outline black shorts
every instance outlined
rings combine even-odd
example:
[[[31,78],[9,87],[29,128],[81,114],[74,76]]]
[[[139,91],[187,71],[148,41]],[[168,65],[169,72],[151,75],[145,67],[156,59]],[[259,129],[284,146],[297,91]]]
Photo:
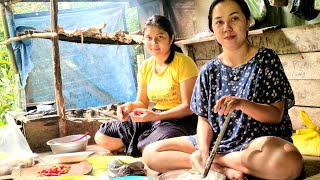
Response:
[[[107,122],[103,123],[98,130],[98,132],[111,137],[117,138],[121,138],[125,146],[125,154],[133,156],[141,156],[140,150],[144,148],[147,145],[160,140],[174,137],[185,136],[196,134],[197,120],[197,115],[193,114],[193,115],[185,117],[180,119],[149,122],[133,122],[129,116],[128,120],[125,122],[117,121]],[[160,111],[154,109],[155,112]]]

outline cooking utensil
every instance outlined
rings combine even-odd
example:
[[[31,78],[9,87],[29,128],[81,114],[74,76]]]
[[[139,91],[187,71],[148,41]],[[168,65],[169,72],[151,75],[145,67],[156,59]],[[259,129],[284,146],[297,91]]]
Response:
[[[88,135],[89,133],[90,132],[86,132],[84,135],[79,138],[71,140],[71,142],[76,142],[82,139]]]
[[[216,154],[216,152],[220,144],[226,130],[230,120],[231,114],[230,112],[225,118],[225,120],[222,127],[220,132],[215,142],[213,149],[212,149],[209,157],[206,163],[205,170],[204,170],[202,178],[205,178],[207,176],[211,166],[214,158]]]

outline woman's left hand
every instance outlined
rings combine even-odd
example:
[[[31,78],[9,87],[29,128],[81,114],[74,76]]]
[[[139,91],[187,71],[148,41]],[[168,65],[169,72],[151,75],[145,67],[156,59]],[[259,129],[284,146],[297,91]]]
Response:
[[[138,108],[137,108],[132,112],[131,111],[130,116],[132,120],[132,121],[137,122],[148,122],[158,120],[156,119],[157,113],[154,112],[148,109]]]
[[[214,111],[215,113],[219,112],[220,115],[227,115],[235,110],[237,110],[241,108],[241,106],[243,99],[238,97],[232,96],[224,96],[219,99],[214,107]]]

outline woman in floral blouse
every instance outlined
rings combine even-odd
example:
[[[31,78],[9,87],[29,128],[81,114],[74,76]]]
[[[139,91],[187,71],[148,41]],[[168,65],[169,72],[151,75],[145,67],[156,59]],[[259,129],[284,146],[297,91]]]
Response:
[[[214,0],[210,7],[208,19],[210,28],[219,44],[222,46],[223,52],[202,67],[193,91],[190,108],[198,117],[197,135],[187,136],[160,141],[147,146],[143,154],[144,161],[151,169],[161,172],[177,169],[187,169],[191,168],[203,171],[210,152],[224,123],[226,115],[231,114],[231,119],[217,151],[211,169],[225,174],[228,179],[246,179],[246,177],[253,176],[264,179],[294,179],[299,176],[303,168],[303,158],[297,149],[292,143],[292,125],[287,111],[294,105],[294,96],[290,85],[278,56],[273,50],[262,47],[256,47],[250,44],[247,39],[250,22],[250,12],[245,0]]]

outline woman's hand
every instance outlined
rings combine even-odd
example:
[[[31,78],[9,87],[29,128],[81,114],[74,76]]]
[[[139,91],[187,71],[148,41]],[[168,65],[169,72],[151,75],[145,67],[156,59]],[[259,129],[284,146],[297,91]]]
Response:
[[[136,108],[131,114],[130,112],[130,116],[132,120],[132,121],[137,122],[144,122],[157,121],[158,119],[158,114],[148,109],[140,108]]]
[[[220,112],[218,113],[221,115],[227,115],[235,110],[239,110],[241,107],[243,100],[243,99],[238,97],[232,96],[224,96],[219,99],[214,107],[214,113]]]
[[[196,170],[202,173],[203,173],[203,172],[205,168],[206,163],[209,156],[209,154],[208,150],[203,151],[199,150],[197,150],[191,154],[191,161],[192,169]]]
[[[127,121],[128,118],[132,108],[132,104],[129,102],[130,103],[126,103],[117,107],[117,116],[119,120],[123,122],[126,121]]]

